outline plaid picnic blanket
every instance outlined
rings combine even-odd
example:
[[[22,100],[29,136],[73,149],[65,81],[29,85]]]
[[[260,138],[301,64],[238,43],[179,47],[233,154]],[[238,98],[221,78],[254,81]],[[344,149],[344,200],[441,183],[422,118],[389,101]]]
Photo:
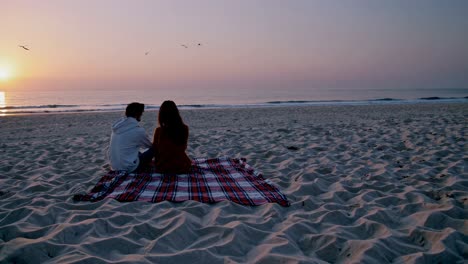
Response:
[[[130,173],[111,171],[102,177],[93,189],[87,195],[78,194],[73,197],[75,201],[97,201],[107,198],[113,198],[122,202],[138,201],[157,202],[166,201],[180,202],[188,200],[193,200],[205,203],[212,203],[227,200],[240,204],[253,206],[268,203],[277,203],[284,207],[290,205],[285,195],[283,194],[259,173],[247,164],[245,159],[221,158],[213,159],[194,159],[190,174],[166,174],[156,173],[153,166],[147,172],[139,173]]]

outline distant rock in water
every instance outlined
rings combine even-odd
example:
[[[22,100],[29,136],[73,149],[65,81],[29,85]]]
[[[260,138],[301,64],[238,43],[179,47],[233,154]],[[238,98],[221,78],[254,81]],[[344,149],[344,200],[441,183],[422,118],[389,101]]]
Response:
[[[422,100],[439,100],[443,98],[438,97],[425,97],[423,98],[419,98]]]
[[[375,99],[375,101],[398,101],[401,99],[387,98],[383,98],[379,99]]]
[[[270,104],[283,104],[292,103],[296,104],[309,103],[314,101],[298,100],[291,100],[289,101],[270,101],[265,103]]]

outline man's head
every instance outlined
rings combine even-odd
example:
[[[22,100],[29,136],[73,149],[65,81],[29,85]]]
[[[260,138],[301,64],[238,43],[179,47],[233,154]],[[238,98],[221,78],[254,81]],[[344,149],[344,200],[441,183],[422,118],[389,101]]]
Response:
[[[144,104],[134,102],[127,105],[126,110],[125,115],[128,117],[132,117],[139,121],[141,120],[141,117],[144,111]]]

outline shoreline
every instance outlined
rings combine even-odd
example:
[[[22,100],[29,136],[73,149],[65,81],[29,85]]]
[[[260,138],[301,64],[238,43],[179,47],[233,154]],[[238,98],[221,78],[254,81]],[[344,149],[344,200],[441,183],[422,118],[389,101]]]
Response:
[[[467,237],[468,179],[464,165],[466,161],[468,103],[419,104],[357,105],[214,109],[180,109],[183,119],[190,129],[188,155],[192,158],[210,158],[224,156],[247,159],[247,163],[260,172],[287,196],[292,206],[284,208],[276,204],[248,207],[229,202],[206,204],[193,201],[178,203],[163,202],[154,204],[145,202],[120,203],[110,198],[94,203],[72,201],[73,194],[88,192],[109,169],[105,154],[109,141],[111,125],[123,112],[49,114],[37,115],[8,116],[0,118],[0,183],[3,188],[0,194],[0,262],[23,262],[72,263],[95,262],[169,263],[180,262],[205,263],[263,263],[280,262],[303,263],[338,262],[377,263],[462,262],[466,256]],[[157,111],[149,110],[143,114],[141,124],[151,138],[157,120]]]

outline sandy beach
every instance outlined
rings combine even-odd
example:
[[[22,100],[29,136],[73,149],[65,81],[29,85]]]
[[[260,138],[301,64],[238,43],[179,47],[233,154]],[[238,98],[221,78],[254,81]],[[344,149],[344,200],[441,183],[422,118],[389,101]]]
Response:
[[[181,115],[190,129],[188,155],[193,158],[235,157],[244,158],[285,194],[291,203],[290,208],[272,204],[250,207],[226,201],[214,204],[206,204],[193,201],[152,203],[142,202],[121,203],[110,198],[97,202],[75,202],[72,195],[88,192],[109,169],[106,157],[111,123],[123,113],[91,113],[14,116],[0,117],[0,263],[464,263],[468,257],[468,104],[444,103],[344,106],[319,106],[182,110]],[[142,124],[151,138],[156,125],[157,112],[148,111],[143,114]]]

